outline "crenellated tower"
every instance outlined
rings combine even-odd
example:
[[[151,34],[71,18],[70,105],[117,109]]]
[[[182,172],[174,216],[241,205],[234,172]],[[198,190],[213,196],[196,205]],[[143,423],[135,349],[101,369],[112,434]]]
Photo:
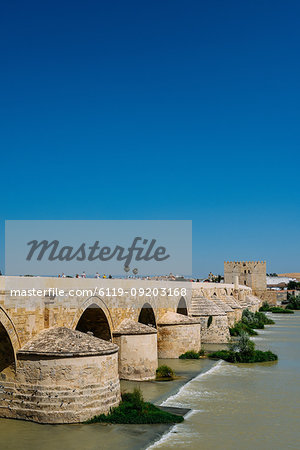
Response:
[[[266,261],[224,261],[224,283],[234,283],[236,275],[238,276],[240,285],[245,285],[251,288],[256,291],[262,291],[267,289],[266,278]]]

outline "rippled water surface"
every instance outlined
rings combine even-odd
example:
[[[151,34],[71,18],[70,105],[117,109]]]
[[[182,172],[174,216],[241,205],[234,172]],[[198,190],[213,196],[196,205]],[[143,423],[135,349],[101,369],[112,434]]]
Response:
[[[258,336],[253,339],[256,343],[258,348],[265,350],[270,349],[279,355],[279,361],[275,363],[247,364],[235,365],[224,362],[219,362],[205,374],[201,374],[181,389],[178,394],[169,398],[164,404],[171,406],[184,406],[194,409],[183,423],[175,426],[155,444],[148,448],[167,449],[173,448],[202,449],[207,450],[216,449],[300,449],[300,311],[293,315],[271,315],[277,324],[268,327],[260,332]]]

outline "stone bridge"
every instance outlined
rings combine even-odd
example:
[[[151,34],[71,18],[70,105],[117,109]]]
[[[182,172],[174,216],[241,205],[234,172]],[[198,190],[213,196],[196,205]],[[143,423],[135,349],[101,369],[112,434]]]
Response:
[[[120,397],[119,378],[141,380],[154,379],[157,366],[157,357],[173,358],[190,349],[199,350],[201,342],[226,342],[229,335],[228,328],[229,320],[235,321],[243,308],[253,306],[255,302],[248,287],[228,284],[122,279],[98,279],[35,277],[11,277],[1,276],[0,281],[0,384],[0,416],[24,419],[47,423],[79,422],[99,413],[108,411],[110,407],[118,404]]]

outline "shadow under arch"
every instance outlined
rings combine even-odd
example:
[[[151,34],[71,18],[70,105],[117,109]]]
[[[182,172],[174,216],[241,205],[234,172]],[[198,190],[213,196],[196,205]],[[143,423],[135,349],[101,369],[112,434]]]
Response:
[[[103,301],[97,297],[92,297],[86,301],[78,311],[74,319],[72,328],[85,333],[90,332],[96,337],[104,340],[111,341],[112,339],[112,322],[109,311]]]
[[[152,307],[149,303],[145,303],[142,307],[139,315],[138,322],[139,322],[146,325],[151,326],[156,328],[156,321],[154,311]]]
[[[187,306],[185,299],[182,296],[178,304],[177,311],[175,311],[179,314],[186,315],[187,317],[188,313]]]
[[[0,306],[0,370],[2,379],[4,379],[8,376],[13,376],[15,372],[17,364],[16,354],[17,350],[21,347],[20,341],[16,330],[14,325],[7,312]]]

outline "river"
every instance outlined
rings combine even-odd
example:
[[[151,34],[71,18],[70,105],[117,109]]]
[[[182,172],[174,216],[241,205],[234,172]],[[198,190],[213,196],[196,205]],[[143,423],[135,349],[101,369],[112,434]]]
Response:
[[[183,423],[175,426],[154,445],[148,448],[165,449],[175,448],[195,449],[200,448],[204,450],[231,449],[299,449],[300,444],[300,313],[296,311],[294,315],[271,315],[276,324],[265,328],[259,332],[259,336],[253,338],[258,348],[265,350],[269,349],[278,354],[279,361],[274,363],[246,364],[233,365],[222,361],[218,362],[207,372],[199,375],[181,389],[179,393],[169,398],[163,405],[189,407],[193,410]]]
[[[253,339],[259,349],[269,349],[278,354],[280,361],[272,363],[233,365],[225,362],[205,360],[195,361],[176,360],[160,361],[173,367],[180,378],[173,382],[150,382],[140,383],[122,382],[122,390],[131,390],[136,385],[141,386],[145,399],[167,406],[177,406],[191,409],[183,423],[171,427],[163,425],[106,425],[102,424],[84,425],[41,425],[23,421],[0,419],[0,450],[53,450],[61,447],[65,450],[79,450],[172,449],[242,449],[300,449],[300,311],[293,315],[271,315],[276,323],[260,331],[258,336]]]

